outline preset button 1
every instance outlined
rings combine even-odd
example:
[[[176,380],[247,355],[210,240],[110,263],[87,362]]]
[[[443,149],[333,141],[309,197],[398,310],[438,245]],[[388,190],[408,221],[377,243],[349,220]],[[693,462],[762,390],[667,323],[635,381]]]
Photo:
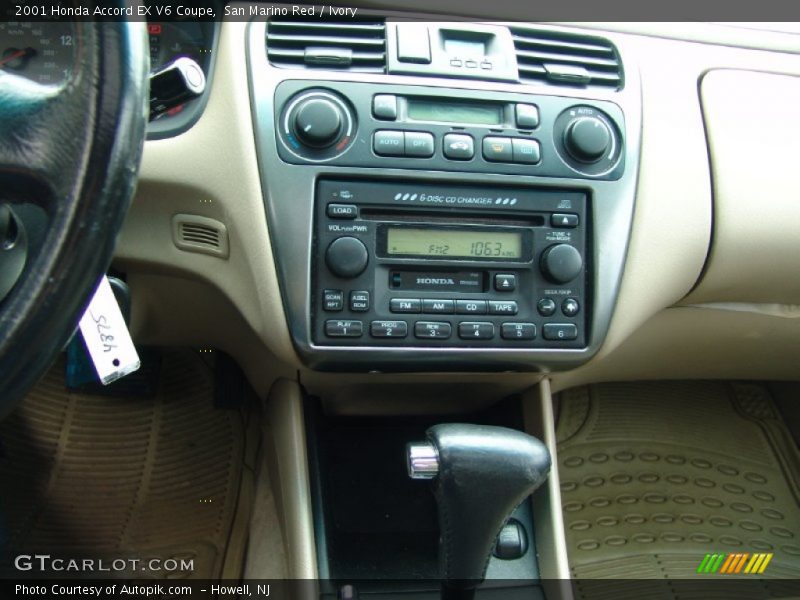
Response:
[[[363,333],[363,324],[361,321],[351,320],[329,320],[325,322],[325,332],[328,337],[361,337]]]

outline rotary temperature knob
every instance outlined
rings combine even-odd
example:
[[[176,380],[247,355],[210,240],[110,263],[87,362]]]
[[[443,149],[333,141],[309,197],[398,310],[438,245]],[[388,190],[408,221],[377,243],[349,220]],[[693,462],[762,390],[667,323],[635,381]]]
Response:
[[[319,148],[327,147],[336,142],[341,133],[343,120],[340,108],[334,102],[324,97],[312,96],[300,101],[297,105],[293,114],[293,129],[298,140],[308,146]]]
[[[580,275],[583,265],[581,254],[575,247],[567,244],[555,244],[548,247],[542,254],[540,263],[540,267],[543,274],[549,281],[559,284],[564,284],[573,280]]]
[[[572,157],[579,161],[589,163],[599,161],[609,148],[612,140],[612,135],[607,124],[601,119],[595,116],[582,116],[575,119],[568,124],[564,133],[564,144]]]

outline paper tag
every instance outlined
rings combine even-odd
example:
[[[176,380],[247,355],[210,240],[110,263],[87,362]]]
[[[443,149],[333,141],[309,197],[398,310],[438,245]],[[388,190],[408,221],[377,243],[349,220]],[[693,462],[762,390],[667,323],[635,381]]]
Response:
[[[104,275],[90,303],[80,321],[79,327],[97,374],[102,384],[107,385],[120,378],[139,369],[140,360],[126,324],[107,277]]]

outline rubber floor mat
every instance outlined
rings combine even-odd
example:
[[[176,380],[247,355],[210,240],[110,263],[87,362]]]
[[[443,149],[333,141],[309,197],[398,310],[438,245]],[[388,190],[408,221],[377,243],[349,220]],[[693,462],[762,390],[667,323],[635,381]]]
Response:
[[[572,576],[577,580],[669,578],[696,578],[698,568],[706,553],[770,553],[774,554],[762,578],[800,579],[800,465],[797,448],[773,404],[765,386],[708,382],[660,382],[654,383],[599,384],[561,392],[557,435],[563,511]],[[626,597],[617,588],[610,597]]]
[[[5,538],[6,552],[83,558],[161,559],[160,568],[137,573],[137,577],[218,578],[222,573],[230,542],[244,545],[244,536],[232,530],[237,507],[245,448],[242,418],[238,411],[213,409],[213,370],[193,351],[165,352],[158,392],[154,399],[118,399],[65,392],[62,362],[55,365],[12,415],[0,424],[0,543]],[[163,563],[169,558],[192,563],[193,568],[168,571],[172,563]]]

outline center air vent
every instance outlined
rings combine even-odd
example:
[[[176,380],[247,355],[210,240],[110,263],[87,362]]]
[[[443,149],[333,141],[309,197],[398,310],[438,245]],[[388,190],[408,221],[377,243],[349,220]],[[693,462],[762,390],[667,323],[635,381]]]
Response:
[[[512,27],[511,31],[516,51],[520,79],[521,83],[542,83],[556,85],[569,85],[582,87],[597,86],[621,89],[624,82],[622,66],[616,49],[611,42],[603,38],[519,27]]]
[[[266,46],[269,61],[272,65],[280,68],[342,70],[361,72],[383,73],[386,69],[386,41],[385,24],[381,21],[314,22],[302,21],[269,21],[267,28]]]

